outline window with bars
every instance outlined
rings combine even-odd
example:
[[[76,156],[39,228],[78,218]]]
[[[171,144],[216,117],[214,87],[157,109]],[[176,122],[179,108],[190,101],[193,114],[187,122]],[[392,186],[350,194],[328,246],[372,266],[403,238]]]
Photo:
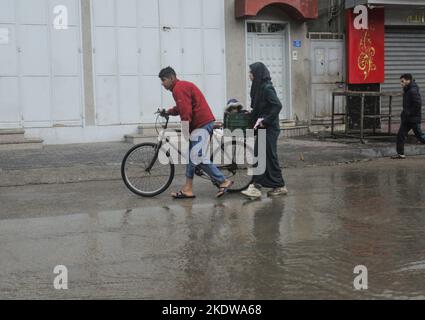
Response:
[[[277,33],[282,31],[286,28],[284,24],[275,23],[259,22],[251,22],[247,24],[248,28],[248,32],[251,33]]]

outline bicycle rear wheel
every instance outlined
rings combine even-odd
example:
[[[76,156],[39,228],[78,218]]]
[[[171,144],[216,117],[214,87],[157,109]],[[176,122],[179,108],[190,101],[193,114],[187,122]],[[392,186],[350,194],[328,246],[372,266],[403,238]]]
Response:
[[[157,144],[153,143],[142,143],[131,148],[126,154],[123,159],[121,167],[121,176],[126,186],[135,194],[145,197],[153,197],[165,191],[170,185],[174,177],[175,170],[174,165],[170,160],[167,164],[161,164],[158,155],[150,171],[146,171],[151,162],[156,155]]]
[[[244,190],[251,184],[253,180],[253,176],[248,173],[248,170],[253,166],[248,162],[249,156],[253,156],[253,149],[248,147],[244,141],[239,140],[237,141],[233,140],[230,145],[230,142],[221,145],[221,149],[222,155],[221,160],[224,165],[217,165],[218,169],[223,173],[226,178],[234,182],[232,186],[228,191],[234,192],[238,192]],[[213,162],[214,154],[211,159]],[[226,157],[228,157],[226,161]]]

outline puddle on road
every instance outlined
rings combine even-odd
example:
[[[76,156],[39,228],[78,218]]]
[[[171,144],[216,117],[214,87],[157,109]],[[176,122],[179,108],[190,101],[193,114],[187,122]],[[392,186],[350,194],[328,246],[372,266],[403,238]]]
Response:
[[[37,297],[64,298],[104,298],[219,299],[360,298],[420,298],[425,296],[424,273],[425,238],[424,189],[418,188],[425,177],[425,173],[384,167],[377,170],[361,170],[355,167],[344,167],[299,171],[287,180],[291,187],[289,197],[247,201],[238,196],[231,195],[223,200],[168,202],[156,207],[138,206],[124,210],[101,211],[91,210],[85,213],[59,216],[0,220],[0,280],[0,293],[0,297],[31,297],[36,293]],[[60,295],[52,289],[53,267],[59,264],[67,266],[70,274],[70,289]],[[359,292],[353,289],[354,269],[358,264],[368,267],[369,290]]]

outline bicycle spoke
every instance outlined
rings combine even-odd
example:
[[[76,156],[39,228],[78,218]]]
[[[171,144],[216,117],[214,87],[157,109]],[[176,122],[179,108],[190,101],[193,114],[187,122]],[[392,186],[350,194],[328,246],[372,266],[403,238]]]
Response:
[[[174,173],[173,168],[170,164],[161,164],[158,158],[156,160],[149,172],[146,170],[151,163],[155,155],[155,144],[144,144],[137,147],[127,156],[122,168],[122,173],[126,183],[129,188],[136,193],[143,195],[147,195],[162,192],[169,182],[171,177]]]

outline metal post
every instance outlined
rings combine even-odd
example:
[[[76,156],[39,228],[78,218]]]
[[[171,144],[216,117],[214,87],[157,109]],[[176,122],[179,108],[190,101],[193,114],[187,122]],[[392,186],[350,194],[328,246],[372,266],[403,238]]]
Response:
[[[344,118],[345,134],[348,134],[349,129],[348,112],[348,101],[350,97],[350,94],[346,94],[348,95],[345,95],[345,99]]]
[[[373,114],[374,116],[378,115],[377,112],[377,103],[378,97],[372,96],[374,99],[375,100],[373,106],[374,104],[374,109]],[[372,118],[373,122],[373,135],[377,134],[376,133],[376,123],[378,118]]]
[[[389,97],[389,117],[388,132],[390,136],[392,132],[392,100],[393,96],[391,94]]]
[[[331,136],[334,136],[334,122],[335,106],[335,93],[332,93],[332,107],[331,124]]]
[[[361,96],[361,102],[360,119],[360,139],[362,143],[364,143],[364,139],[363,141],[364,135],[364,114],[365,100],[365,96],[363,93]]]

